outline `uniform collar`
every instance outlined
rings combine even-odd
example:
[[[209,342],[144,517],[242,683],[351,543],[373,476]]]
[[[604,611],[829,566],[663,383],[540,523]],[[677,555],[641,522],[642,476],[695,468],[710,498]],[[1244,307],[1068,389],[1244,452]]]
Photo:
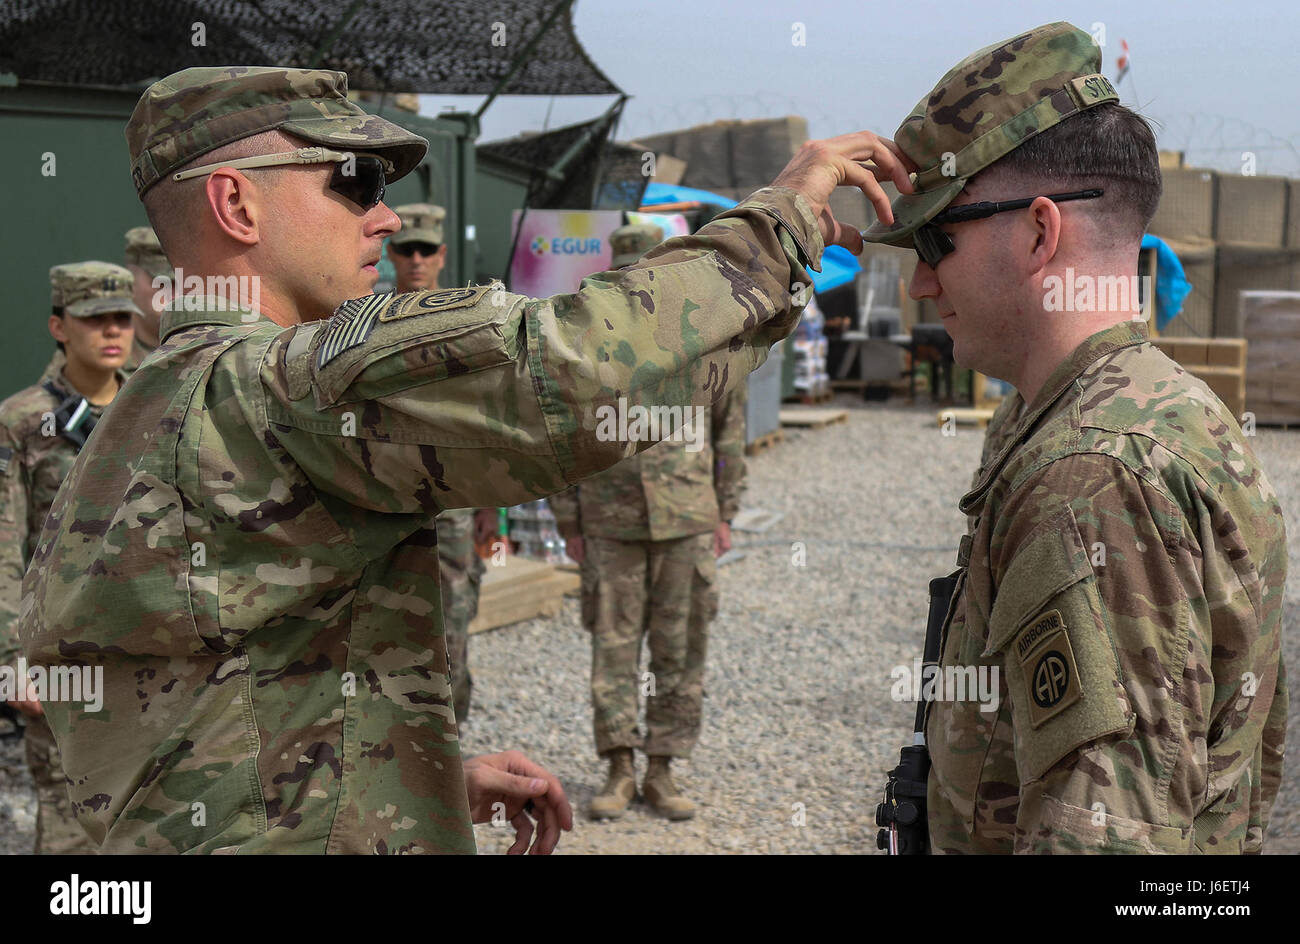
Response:
[[[85,399],[85,395],[67,380],[64,368],[60,368],[50,381],[63,396],[78,396]],[[127,379],[127,375],[121,368],[114,372],[119,385],[119,392]],[[107,404],[101,405],[91,404],[86,400],[93,410],[102,410]]]
[[[1109,327],[1087,338],[1052,372],[1032,403],[1024,409],[1015,432],[1004,445],[997,457],[986,468],[978,483],[961,500],[959,508],[968,515],[978,505],[1016,447],[1028,437],[1040,418],[1060,399],[1079,377],[1097,361],[1122,349],[1144,343],[1149,339],[1145,321],[1128,320]]]
[[[184,297],[173,303],[177,306],[164,309],[160,322],[160,342],[165,340],[172,334],[190,327],[202,325],[250,326],[260,321],[270,320],[259,312],[250,308],[233,305],[224,298],[213,296],[193,296]]]

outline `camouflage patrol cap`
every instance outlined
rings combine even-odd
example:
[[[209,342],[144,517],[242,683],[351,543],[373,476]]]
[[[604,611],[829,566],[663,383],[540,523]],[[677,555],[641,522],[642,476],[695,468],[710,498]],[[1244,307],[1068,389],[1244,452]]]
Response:
[[[894,141],[919,169],[914,178],[915,193],[899,195],[892,204],[894,223],[877,222],[862,234],[867,241],[912,247],[911,233],[940,212],[960,192],[969,179],[1035,135],[1091,107],[1120,99],[1109,81],[1100,72],[1101,54],[1091,35],[1064,21],[1043,26],[978,51],[951,69],[898,127]]]
[[[632,264],[648,251],[664,239],[663,231],[658,225],[646,223],[624,225],[618,228],[608,237],[614,255],[611,265],[616,268]]]
[[[125,234],[125,246],[124,257],[128,265],[137,265],[153,277],[171,277],[172,269],[153,229],[147,226],[130,228]]]
[[[128,312],[139,315],[140,311],[133,301],[134,279],[130,271],[119,265],[98,261],[88,261],[54,266],[50,269],[51,301],[53,306],[63,308],[65,314],[79,318],[112,312]]]
[[[419,241],[442,245],[444,241],[443,234],[443,223],[447,211],[441,206],[423,203],[405,205],[393,208],[403,224],[401,229],[390,238],[390,242],[398,245],[409,242]]]
[[[157,181],[201,155],[239,139],[277,129],[326,147],[380,154],[394,166],[386,178],[389,184],[410,172],[421,161],[429,145],[425,139],[381,117],[369,114],[347,99],[347,76],[335,71],[244,66],[188,68],[155,82],[141,96],[126,127],[134,184],[140,197]]]

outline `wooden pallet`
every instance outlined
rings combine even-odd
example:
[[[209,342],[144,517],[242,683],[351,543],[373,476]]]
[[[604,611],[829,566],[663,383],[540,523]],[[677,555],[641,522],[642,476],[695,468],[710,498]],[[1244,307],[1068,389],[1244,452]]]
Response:
[[[784,409],[779,411],[780,423],[785,426],[808,428],[819,428],[836,423],[847,422],[848,411],[843,409],[817,409]]]
[[[814,393],[802,393],[793,398],[788,399],[786,402],[797,402],[807,406],[816,405],[829,402],[833,399],[834,391],[828,388]]]
[[[784,437],[783,430],[777,429],[768,433],[760,435],[746,445],[745,449],[746,455],[753,455],[765,450],[782,441]]]
[[[558,568],[552,565],[510,555],[499,565],[488,561],[481,585],[478,613],[467,629],[471,635],[527,619],[558,616],[564,595],[577,591],[581,577],[576,571]]]
[[[995,410],[986,408],[947,408],[938,411],[936,415],[938,425],[942,427],[950,416],[957,425],[976,425],[980,428],[986,428],[994,415]]]

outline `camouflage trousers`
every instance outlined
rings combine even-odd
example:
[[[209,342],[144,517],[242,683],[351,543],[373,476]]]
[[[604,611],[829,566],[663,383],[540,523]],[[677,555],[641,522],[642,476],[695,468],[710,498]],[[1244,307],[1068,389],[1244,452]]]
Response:
[[[456,509],[439,514],[436,525],[438,543],[440,586],[444,616],[445,638],[451,672],[454,711],[457,724],[463,724],[467,717],[471,701],[472,679],[468,666],[468,626],[477,614],[481,579],[485,567],[473,548],[474,509]]]
[[[24,737],[27,762],[37,789],[38,807],[34,853],[39,855],[96,854],[97,846],[78,823],[70,801],[59,749],[47,721],[43,718],[28,718]]]
[[[582,577],[583,622],[593,638],[592,691],[595,742],[598,755],[622,747],[641,747],[647,755],[686,757],[697,740],[700,729],[708,626],[718,611],[714,551],[711,533],[664,541],[624,541],[595,537],[586,538]],[[643,740],[638,729],[638,693],[646,696],[646,734]],[[649,672],[643,676],[639,666],[642,636],[648,637]]]

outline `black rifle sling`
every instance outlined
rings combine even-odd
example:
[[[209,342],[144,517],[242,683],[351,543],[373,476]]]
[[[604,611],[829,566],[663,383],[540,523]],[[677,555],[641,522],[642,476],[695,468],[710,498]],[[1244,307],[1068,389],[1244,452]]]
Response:
[[[59,402],[54,412],[58,435],[65,436],[79,452],[98,421],[89,401],[77,394],[65,396],[52,381],[47,381],[41,386]]]

